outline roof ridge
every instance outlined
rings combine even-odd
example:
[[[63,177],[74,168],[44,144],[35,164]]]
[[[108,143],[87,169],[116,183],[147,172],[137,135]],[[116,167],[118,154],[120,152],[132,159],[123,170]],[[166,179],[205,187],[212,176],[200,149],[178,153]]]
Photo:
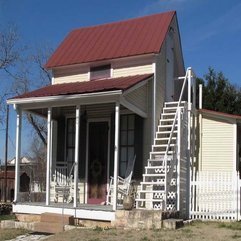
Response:
[[[170,11],[158,13],[136,17],[134,17],[122,20],[118,20],[113,22],[99,24],[95,25],[85,26],[73,29],[68,33],[70,33],[81,30],[86,29],[90,29],[103,26],[104,27],[109,25],[113,25],[123,23],[129,22],[136,21],[143,19],[154,17],[160,15],[167,15],[173,13],[173,17],[176,13],[176,12],[177,11],[173,10],[171,11]]]

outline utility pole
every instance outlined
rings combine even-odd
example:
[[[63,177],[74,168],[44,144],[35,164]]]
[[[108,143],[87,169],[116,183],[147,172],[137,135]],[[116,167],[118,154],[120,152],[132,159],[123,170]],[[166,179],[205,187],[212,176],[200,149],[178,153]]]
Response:
[[[4,201],[6,204],[7,198],[7,167],[8,151],[8,130],[9,114],[9,105],[7,105],[6,120],[6,130],[5,145],[5,165],[4,180]]]

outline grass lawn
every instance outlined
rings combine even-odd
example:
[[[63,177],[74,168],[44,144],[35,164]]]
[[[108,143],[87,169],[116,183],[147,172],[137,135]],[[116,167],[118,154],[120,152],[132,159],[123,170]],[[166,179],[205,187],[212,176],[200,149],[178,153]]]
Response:
[[[84,228],[79,228],[46,237],[48,241],[69,241],[67,240],[76,241],[78,240],[83,241],[173,241],[177,240],[184,241],[220,241],[241,240],[241,222],[231,222],[227,223],[215,222],[193,222],[192,224],[188,225],[183,228],[176,230],[142,230],[108,229],[103,229],[98,227],[90,229]],[[20,235],[28,233],[28,231],[20,229],[0,229],[0,241],[12,239]]]
[[[109,229],[105,230],[100,228],[90,229],[76,229],[68,231],[51,236],[46,240],[51,241],[64,241],[68,240],[75,241],[79,240],[88,241],[172,241],[176,240],[185,241],[191,240],[198,241],[220,241],[237,240],[241,240],[241,222],[229,223],[205,222],[195,222],[190,225],[186,226],[183,228],[176,230],[133,230],[113,229]]]
[[[21,229],[0,229],[0,241],[4,241],[7,240],[12,239],[20,235],[27,233],[28,231]],[[0,215],[0,221],[5,220],[13,220],[15,219],[15,215]]]
[[[3,220],[14,220],[15,219],[15,215],[0,215],[0,221]]]
[[[12,239],[20,235],[22,235],[28,233],[28,231],[21,229],[0,229],[0,241],[3,241]]]

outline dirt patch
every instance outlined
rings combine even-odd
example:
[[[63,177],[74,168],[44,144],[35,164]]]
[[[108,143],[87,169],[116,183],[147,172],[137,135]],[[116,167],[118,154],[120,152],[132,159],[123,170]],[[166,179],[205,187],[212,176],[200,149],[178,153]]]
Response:
[[[76,229],[62,233],[52,236],[47,239],[49,241],[63,241],[70,240],[75,241],[79,240],[92,241],[172,241],[177,240],[186,241],[190,240],[201,241],[218,241],[237,240],[241,240],[241,223],[229,223],[227,224],[211,222],[196,222],[177,230],[135,230],[113,229],[104,229],[100,228],[90,229]]]

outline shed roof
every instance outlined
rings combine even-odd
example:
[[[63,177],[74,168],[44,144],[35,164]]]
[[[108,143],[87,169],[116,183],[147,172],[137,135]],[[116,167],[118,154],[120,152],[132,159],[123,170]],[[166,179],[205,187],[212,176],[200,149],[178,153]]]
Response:
[[[205,109],[200,109],[199,111],[200,113],[214,116],[221,117],[225,118],[238,120],[241,121],[241,115],[231,114],[218,111],[211,110]]]
[[[175,10],[170,12],[162,13],[118,22],[110,23],[96,26],[80,28],[72,31],[67,36],[50,58],[45,66],[48,68],[85,63],[96,61],[100,61],[125,57],[141,55],[155,53],[159,53],[172,19],[176,14]]]
[[[143,81],[148,79],[154,75],[152,74],[142,74],[144,75],[139,75],[123,77],[103,79],[99,80],[95,80],[82,82],[78,82],[58,84],[46,86],[41,88],[12,98],[13,99],[31,98],[38,97],[45,97],[52,96],[67,95],[82,94],[99,92],[110,91],[120,90],[124,91],[130,88]]]

